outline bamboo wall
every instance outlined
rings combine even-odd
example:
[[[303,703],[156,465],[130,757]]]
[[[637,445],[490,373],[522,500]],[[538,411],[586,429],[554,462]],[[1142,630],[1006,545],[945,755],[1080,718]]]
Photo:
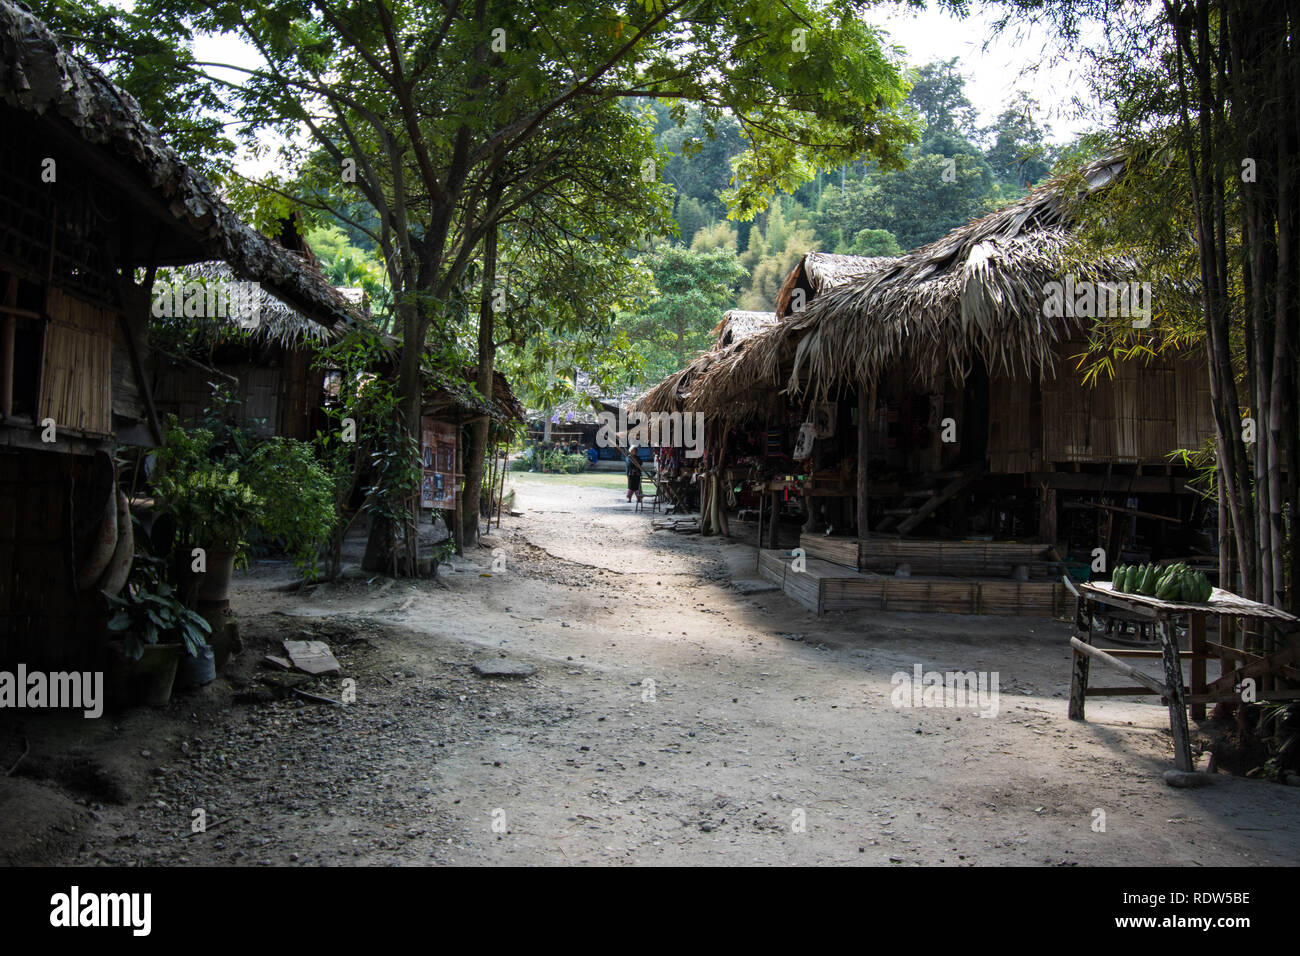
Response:
[[[85,635],[99,631],[91,607],[79,602],[74,582],[73,529],[73,505],[79,483],[89,480],[88,457],[48,451],[0,452],[0,659],[9,664],[21,660],[33,666],[81,661],[87,651]]]
[[[990,378],[988,455],[991,473],[1018,474],[1037,470],[1041,436],[1035,436],[1031,427],[1031,408],[1033,397],[1033,384],[1026,378],[1013,378],[995,376]]]
[[[322,371],[311,368],[312,356],[307,350],[279,349],[273,364],[255,364],[246,361],[236,365],[220,364],[218,369],[237,377],[235,418],[265,438],[273,435],[308,440],[313,436],[317,411],[324,402]],[[197,422],[211,403],[210,374],[193,366],[159,360],[156,364],[153,388],[154,401],[160,415],[175,414],[181,422]]]
[[[1148,362],[1134,361],[1117,363],[1113,379],[1101,374],[1094,385],[1085,385],[1074,357],[1083,349],[1082,343],[1064,343],[1058,350],[1056,377],[1041,380],[1041,428],[1033,427],[1034,417],[1030,412],[1035,385],[1027,378],[994,377],[990,383],[989,458],[992,473],[1015,474],[1038,470],[1053,463],[1167,463],[1173,449],[1197,447],[1213,434],[1207,370],[1201,355],[1157,356]]]
[[[81,301],[53,287],[49,293],[48,308],[50,319],[46,332],[38,414],[38,419],[53,418],[58,428],[71,428],[98,435],[108,436],[112,433],[114,313]]]

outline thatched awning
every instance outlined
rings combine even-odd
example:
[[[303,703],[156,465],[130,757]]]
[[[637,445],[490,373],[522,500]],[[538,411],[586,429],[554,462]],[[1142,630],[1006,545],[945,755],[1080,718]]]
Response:
[[[716,348],[720,348],[745,340],[776,323],[777,319],[776,313],[734,309],[725,312],[722,319],[713,330]]]
[[[774,313],[729,310],[714,330],[718,344],[699,356],[684,369],[669,376],[641,396],[630,406],[631,410],[646,412],[702,411],[707,392],[701,387],[715,369],[729,367],[745,353],[750,343],[775,326],[777,321]],[[734,403],[737,411],[742,403]]]
[[[525,418],[525,410],[514,394],[505,375],[499,370],[493,370],[493,396],[487,400],[476,390],[477,367],[467,367],[458,374],[446,369],[433,368],[426,364],[421,369],[424,391],[422,402],[424,414],[445,416],[448,420],[460,421],[483,416],[502,422],[522,422]]]
[[[793,308],[796,290],[802,290],[802,304],[805,308],[813,299],[832,289],[873,273],[896,260],[892,257],[868,257],[815,252],[805,254],[787,276],[778,292],[775,315],[780,320],[786,319],[794,311],[803,311]]]
[[[976,357],[1005,372],[1053,371],[1054,347],[1082,323],[1077,318],[1045,318],[1042,308],[1048,283],[1061,280],[1067,269],[1090,281],[1127,281],[1134,278],[1132,262],[1117,260],[1080,264],[1067,261],[1077,201],[1111,182],[1123,169],[1122,160],[1107,159],[1046,183],[1023,198],[902,257],[872,260],[862,273],[823,291],[802,311],[757,334],[744,354],[713,364],[697,389],[708,393],[709,410],[724,415],[730,402],[765,387],[824,395],[838,384],[870,383],[903,363],[917,379],[932,382],[945,373],[962,380]]]
[[[1049,318],[1042,313],[1049,283],[1061,281],[1071,269],[1081,281],[1127,281],[1135,278],[1131,261],[1072,263],[1067,255],[1078,204],[1086,195],[1109,184],[1122,170],[1123,162],[1109,158],[1075,173],[1055,178],[1014,203],[970,223],[868,275],[821,296],[785,328],[785,346],[798,339],[788,384],[792,389],[824,394],[836,381],[869,384],[903,361],[918,379],[932,382],[944,374],[963,380],[975,358],[981,358],[989,369],[1015,375],[1054,370],[1056,344],[1070,337],[1086,321],[1069,316]]]
[[[246,336],[248,341],[260,344],[277,344],[285,347],[323,345],[337,338],[339,331],[303,315],[262,287],[260,294],[258,325],[243,332],[236,317],[218,318],[199,323],[195,326],[203,339],[215,339],[225,335],[237,334]],[[227,281],[233,278],[233,271],[227,262],[209,261],[186,267],[182,272],[186,279]],[[304,268],[311,268],[308,261],[294,253],[289,254],[303,259]]]
[[[136,202],[143,220],[153,222],[153,228],[132,230],[133,243],[122,252],[132,266],[176,266],[217,259],[229,263],[238,278],[256,281],[299,312],[326,325],[356,319],[346,300],[316,271],[304,268],[304,261],[242,222],[223,202],[205,178],[189,167],[145,119],[137,102],[84,59],[64,50],[46,24],[7,0],[0,0],[0,102],[41,122],[53,142],[61,142],[104,181]]]

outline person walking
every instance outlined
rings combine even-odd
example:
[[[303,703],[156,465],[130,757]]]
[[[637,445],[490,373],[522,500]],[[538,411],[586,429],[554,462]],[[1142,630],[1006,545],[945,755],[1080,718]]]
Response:
[[[642,499],[643,493],[641,485],[642,479],[642,464],[639,458],[637,446],[633,444],[629,448],[626,456],[627,466],[626,474],[628,487],[626,500],[630,502],[634,493],[639,503]]]

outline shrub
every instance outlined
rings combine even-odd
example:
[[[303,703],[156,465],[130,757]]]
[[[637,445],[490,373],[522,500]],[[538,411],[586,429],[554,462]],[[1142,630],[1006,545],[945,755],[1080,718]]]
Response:
[[[336,520],[333,478],[315,456],[310,445],[293,439],[274,437],[259,445],[249,456],[242,472],[251,489],[265,501],[256,526],[266,535],[279,541],[304,576],[315,577],[318,553],[328,542]]]

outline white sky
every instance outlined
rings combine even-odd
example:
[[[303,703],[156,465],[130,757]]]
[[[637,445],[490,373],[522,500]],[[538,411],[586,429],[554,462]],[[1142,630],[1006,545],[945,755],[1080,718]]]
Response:
[[[1024,90],[1035,98],[1044,112],[1037,118],[1051,126],[1051,141],[1056,145],[1069,141],[1095,123],[1083,122],[1074,117],[1070,102],[1074,96],[1086,97],[1087,87],[1080,77],[1081,61],[1051,42],[1048,32],[1013,25],[995,40],[990,40],[999,8],[977,3],[970,15],[964,18],[930,7],[915,13],[902,4],[888,4],[864,18],[870,23],[885,30],[894,44],[903,48],[910,66],[918,67],[932,61],[960,57],[959,67],[966,81],[966,96],[980,113],[981,123],[988,126],[1017,91]]]

